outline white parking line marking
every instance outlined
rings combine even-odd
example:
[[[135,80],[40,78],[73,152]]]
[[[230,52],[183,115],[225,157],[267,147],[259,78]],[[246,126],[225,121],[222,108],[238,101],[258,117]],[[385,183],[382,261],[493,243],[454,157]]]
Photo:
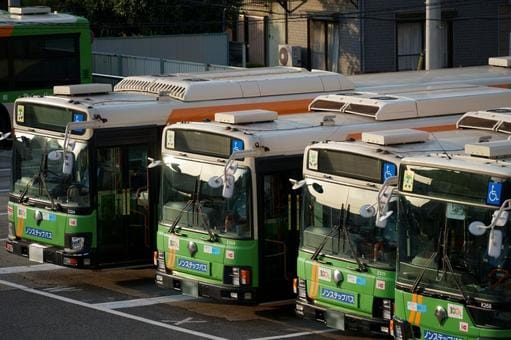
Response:
[[[0,193],[10,192],[9,191],[11,190],[9,189],[0,189]]]
[[[82,289],[74,287],[58,286],[56,287],[44,288],[43,290],[45,291],[54,293],[59,292],[66,292],[77,291],[81,291]]]
[[[4,274],[23,273],[28,272],[45,271],[63,269],[68,269],[65,267],[63,267],[51,264],[40,264],[38,265],[20,266],[0,268],[0,274]]]
[[[170,302],[190,300],[195,298],[188,296],[179,294],[181,295],[163,296],[151,298],[137,299],[117,301],[101,303],[94,304],[94,306],[98,306],[109,309],[116,309],[138,307]]]
[[[180,321],[164,320],[161,321],[163,322],[176,324],[174,325],[180,325],[186,323],[205,323],[208,321],[200,320],[193,320],[193,317],[188,317]]]
[[[304,336],[318,334],[326,333],[338,331],[340,330],[336,329],[325,329],[327,330],[313,331],[303,332],[287,334],[285,335],[281,335],[268,337],[254,338],[248,340],[270,340],[277,339],[290,338]]]
[[[11,169],[9,168],[2,168],[1,167],[0,172],[4,172],[11,171]]]
[[[6,212],[1,212],[0,215],[1,216],[9,214]]]
[[[133,320],[160,327],[183,333],[190,334],[194,336],[217,340],[228,340],[225,338],[219,337],[209,334],[171,325],[122,312],[83,302],[60,296],[50,293],[38,290],[4,280],[0,280],[0,284],[17,289],[27,292],[58,300],[83,307],[84,307],[111,314]]]

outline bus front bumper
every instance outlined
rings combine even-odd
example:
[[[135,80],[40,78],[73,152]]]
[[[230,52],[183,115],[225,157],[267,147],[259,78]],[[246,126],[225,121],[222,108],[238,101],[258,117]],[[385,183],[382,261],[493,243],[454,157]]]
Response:
[[[66,253],[63,248],[51,246],[45,246],[35,243],[19,239],[17,240],[7,240],[5,244],[5,248],[8,252],[26,257],[31,261],[42,263],[50,263],[62,266],[77,267],[92,267],[92,256],[90,252],[84,253]]]
[[[244,304],[256,303],[256,290],[251,287],[239,287],[210,284],[191,279],[180,277],[167,273],[156,271],[155,282],[158,287],[167,289],[171,289],[179,291],[186,295],[197,297],[207,297],[226,302],[230,302]]]
[[[295,309],[296,314],[305,319],[318,321],[324,323],[329,327],[341,330],[359,331],[368,334],[388,336],[390,331],[390,320],[386,320],[379,318],[367,318],[356,315],[341,312],[317,306],[301,299],[297,299]]]

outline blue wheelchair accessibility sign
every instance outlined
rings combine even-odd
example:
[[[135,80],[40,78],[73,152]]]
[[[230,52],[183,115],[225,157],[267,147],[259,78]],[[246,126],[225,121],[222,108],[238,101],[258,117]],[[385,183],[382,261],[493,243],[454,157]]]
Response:
[[[383,182],[385,181],[389,178],[397,175],[397,168],[395,164],[387,162],[384,162],[383,165],[382,172],[382,176]]]
[[[493,205],[497,205],[497,206],[501,204],[502,183],[494,182],[489,182],[488,186],[488,190],[486,200],[487,204]]]

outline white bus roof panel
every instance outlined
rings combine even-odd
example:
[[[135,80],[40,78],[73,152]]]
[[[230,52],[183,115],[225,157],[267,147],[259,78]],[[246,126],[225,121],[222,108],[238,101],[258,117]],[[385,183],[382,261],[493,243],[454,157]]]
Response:
[[[119,92],[143,92],[162,96],[166,96],[183,101],[193,101],[214,100],[236,98],[246,98],[264,96],[321,92],[332,92],[353,89],[353,84],[346,77],[339,74],[328,72],[310,72],[301,68],[273,67],[274,68],[255,69],[255,71],[238,70],[206,73],[177,74],[165,76],[137,76],[125,78],[115,86],[114,91]]]

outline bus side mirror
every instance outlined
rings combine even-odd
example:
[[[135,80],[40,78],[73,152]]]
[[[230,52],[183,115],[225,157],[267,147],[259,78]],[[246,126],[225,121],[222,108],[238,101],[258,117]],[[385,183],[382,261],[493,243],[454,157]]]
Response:
[[[501,255],[502,241],[502,232],[503,231],[492,228],[490,232],[489,238],[488,251],[488,256],[495,258],[497,258]]]
[[[74,162],[74,154],[71,152],[62,153],[64,154],[62,173],[65,175],[71,175],[72,173]]]

